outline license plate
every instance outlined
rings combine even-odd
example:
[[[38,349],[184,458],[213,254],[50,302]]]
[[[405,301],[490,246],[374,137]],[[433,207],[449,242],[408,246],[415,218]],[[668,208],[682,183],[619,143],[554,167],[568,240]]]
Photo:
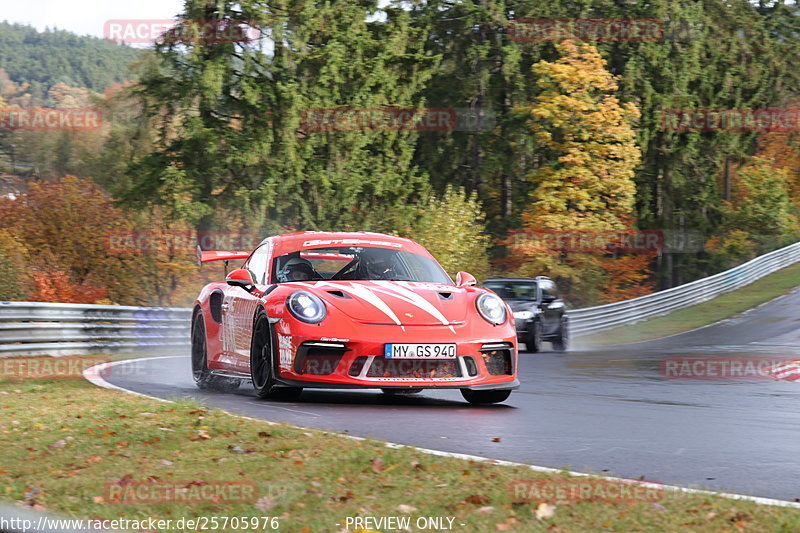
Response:
[[[386,344],[384,355],[387,359],[456,359],[456,344],[422,344],[394,343],[392,344]]]

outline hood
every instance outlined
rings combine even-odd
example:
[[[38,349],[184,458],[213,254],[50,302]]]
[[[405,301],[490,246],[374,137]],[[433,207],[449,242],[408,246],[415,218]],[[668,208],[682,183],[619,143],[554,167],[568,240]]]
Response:
[[[514,299],[507,299],[503,301],[505,301],[513,311],[534,310],[537,306],[535,301]]]
[[[445,325],[465,322],[473,297],[463,288],[442,284],[403,281],[320,281],[312,284],[313,292],[329,304],[356,321],[364,323],[402,325]]]

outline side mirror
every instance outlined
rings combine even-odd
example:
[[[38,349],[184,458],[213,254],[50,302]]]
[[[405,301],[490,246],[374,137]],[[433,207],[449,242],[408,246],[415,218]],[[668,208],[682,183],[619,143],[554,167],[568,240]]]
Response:
[[[471,286],[475,286],[477,282],[475,278],[470,274],[463,271],[457,272],[456,281],[456,285],[460,287]]]
[[[255,283],[249,270],[247,269],[237,269],[230,272],[226,277],[227,285],[240,287],[249,292],[254,288]]]
[[[550,294],[546,294],[542,296],[542,302],[545,303],[551,303],[556,300],[555,296]]]

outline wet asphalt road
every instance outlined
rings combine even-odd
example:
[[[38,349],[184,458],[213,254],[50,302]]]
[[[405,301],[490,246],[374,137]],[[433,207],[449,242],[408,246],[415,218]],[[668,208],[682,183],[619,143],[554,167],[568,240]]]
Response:
[[[258,400],[247,384],[234,394],[200,393],[193,384],[187,355],[137,362],[135,370],[116,367],[107,381],[124,388],[167,399],[190,396],[214,406],[245,415],[442,450],[630,478],[643,477],[657,482],[783,499],[800,498],[800,382],[764,380],[732,381],[706,380],[662,380],[659,366],[663,357],[708,355],[738,357],[795,357],[800,361],[800,288],[794,292],[724,323],[656,341],[608,348],[585,347],[569,353],[521,354],[519,377],[522,385],[504,404],[488,407],[469,407],[457,390],[428,392],[408,397],[386,397],[378,391],[336,391],[306,390],[297,402],[283,403]]]

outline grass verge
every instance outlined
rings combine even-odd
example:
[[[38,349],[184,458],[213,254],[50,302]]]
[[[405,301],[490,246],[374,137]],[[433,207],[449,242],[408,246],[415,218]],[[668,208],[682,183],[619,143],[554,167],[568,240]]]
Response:
[[[648,493],[626,485],[534,472],[528,469],[436,457],[409,449],[395,449],[377,441],[349,439],[323,432],[240,418],[190,402],[165,403],[98,388],[81,379],[24,379],[3,377],[0,383],[0,493],[3,499],[77,518],[130,520],[235,517],[241,520],[277,516],[277,530],[300,533],[338,531],[551,531],[568,532],[605,531],[800,531],[800,510],[767,506],[717,497],[656,490]],[[397,517],[411,521],[409,529],[364,522],[355,523],[354,517]],[[261,522],[257,528],[223,527],[220,521],[216,531],[273,531],[274,522]],[[442,517],[442,528],[418,521],[420,517]],[[163,527],[140,527],[168,531],[179,530],[176,522]]]
[[[687,331],[729,318],[786,293],[800,284],[800,262],[767,276],[740,289],[723,294],[711,300],[658,317],[653,318],[636,324],[620,327],[590,335],[579,337],[575,342],[591,345],[606,345],[627,343],[654,339]]]

